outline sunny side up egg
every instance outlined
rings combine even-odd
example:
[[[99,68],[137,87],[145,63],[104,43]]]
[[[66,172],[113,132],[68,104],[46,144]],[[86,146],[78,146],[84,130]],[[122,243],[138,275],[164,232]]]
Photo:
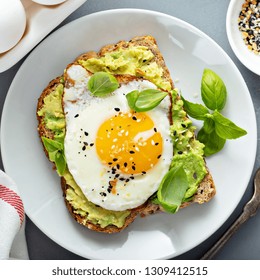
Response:
[[[143,113],[134,113],[128,106],[126,94],[134,90],[153,89],[157,87],[149,81],[137,79],[121,85],[116,91],[104,97],[93,97],[87,87],[90,76],[87,71],[80,65],[72,65],[66,69],[66,84],[63,99],[66,122],[66,133],[64,145],[66,161],[70,172],[88,200],[108,210],[120,211],[138,207],[157,191],[161,181],[169,169],[173,153],[173,147],[170,136],[169,112],[171,103],[168,96],[153,110]]]

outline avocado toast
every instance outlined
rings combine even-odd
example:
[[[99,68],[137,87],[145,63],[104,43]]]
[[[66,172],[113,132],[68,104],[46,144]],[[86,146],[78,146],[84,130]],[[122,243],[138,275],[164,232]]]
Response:
[[[83,67],[88,73],[93,74],[97,72],[108,72],[116,77],[120,84],[126,84],[134,80],[148,80],[164,91],[168,92],[171,97],[171,111],[169,115],[170,130],[173,146],[173,153],[171,167],[183,166],[188,178],[189,187],[186,191],[179,209],[194,203],[203,203],[209,201],[215,194],[215,186],[211,175],[207,169],[203,155],[203,145],[195,139],[195,128],[183,109],[183,103],[178,94],[174,90],[174,86],[169,71],[153,37],[149,36],[136,37],[129,41],[121,41],[116,44],[104,46],[99,53],[89,52],[81,55],[71,64]],[[62,188],[66,205],[68,209],[76,221],[92,230],[109,233],[119,232],[132,223],[137,216],[145,216],[157,212],[166,211],[156,199],[156,193],[139,206],[121,211],[116,211],[105,209],[89,201],[75,181],[66,164],[66,159],[63,161],[64,139],[66,132],[66,124],[63,99],[64,91],[72,83],[68,77],[67,72],[69,65],[62,76],[56,78],[45,88],[39,98],[37,108],[38,130],[46,155],[54,165],[60,175]],[[57,167],[57,163],[63,167],[61,172]]]

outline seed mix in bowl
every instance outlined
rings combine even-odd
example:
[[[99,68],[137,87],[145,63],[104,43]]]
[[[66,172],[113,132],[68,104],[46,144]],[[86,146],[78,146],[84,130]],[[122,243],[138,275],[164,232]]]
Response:
[[[241,31],[243,39],[245,43],[249,50],[254,52],[255,54],[260,55],[260,0],[246,0],[243,4],[239,15],[238,22],[239,30]]]

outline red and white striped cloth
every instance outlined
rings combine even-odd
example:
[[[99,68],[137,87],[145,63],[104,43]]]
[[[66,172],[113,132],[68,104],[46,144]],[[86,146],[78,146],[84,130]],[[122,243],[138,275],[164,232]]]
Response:
[[[17,259],[28,259],[28,255],[24,230],[25,218],[23,203],[19,194],[17,186],[9,176],[0,169],[0,259],[8,259],[12,258]]]

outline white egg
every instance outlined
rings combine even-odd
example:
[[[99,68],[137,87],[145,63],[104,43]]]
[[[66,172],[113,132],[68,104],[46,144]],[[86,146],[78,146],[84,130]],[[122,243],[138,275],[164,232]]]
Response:
[[[117,211],[135,208],[144,203],[150,196],[156,192],[163,177],[168,170],[172,159],[173,149],[169,133],[169,122],[168,115],[170,107],[170,98],[165,98],[159,106],[147,113],[136,113],[131,111],[127,103],[126,94],[134,90],[140,90],[152,88],[156,88],[154,84],[147,81],[135,80],[121,86],[111,94],[101,98],[92,96],[88,90],[87,85],[89,78],[87,71],[79,65],[72,65],[67,70],[67,85],[64,91],[64,110],[66,117],[65,155],[70,172],[88,200],[106,209]]]
[[[1,0],[0,3],[0,53],[6,52],[16,45],[19,41],[23,35],[26,27],[26,16],[24,8],[20,0]]]

